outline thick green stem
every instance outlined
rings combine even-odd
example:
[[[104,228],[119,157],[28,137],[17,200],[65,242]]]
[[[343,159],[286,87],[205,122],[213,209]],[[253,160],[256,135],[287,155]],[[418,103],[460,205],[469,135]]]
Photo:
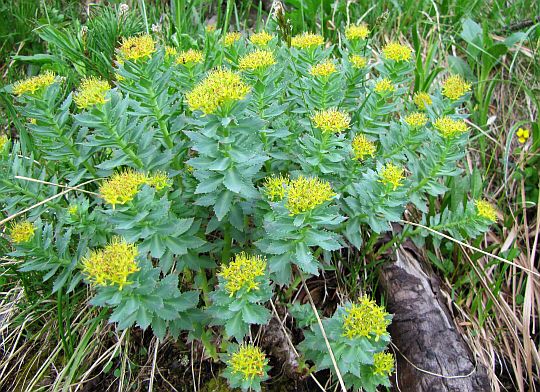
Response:
[[[109,120],[107,114],[102,112],[101,115],[103,123],[110,134],[114,138],[116,142],[120,147],[123,152],[130,157],[133,162],[138,168],[142,169],[144,166],[143,162],[140,159],[120,136],[116,130],[116,128]]]
[[[223,238],[224,243],[221,260],[223,264],[225,264],[229,262],[230,258],[232,242],[231,227],[231,225],[228,221],[224,226],[224,240]]]

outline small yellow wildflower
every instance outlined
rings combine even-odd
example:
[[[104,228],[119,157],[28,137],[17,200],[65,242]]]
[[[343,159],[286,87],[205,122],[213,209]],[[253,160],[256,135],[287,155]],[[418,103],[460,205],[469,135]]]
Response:
[[[365,57],[357,55],[352,55],[349,59],[354,68],[360,69],[365,67],[367,64],[367,60]]]
[[[319,63],[311,67],[310,72],[311,75],[318,77],[326,77],[336,72],[337,70],[335,64],[330,60],[326,60],[324,61]]]
[[[350,25],[346,27],[345,34],[346,38],[351,41],[354,40],[362,39],[362,40],[366,39],[370,32],[368,26],[364,23],[360,23],[362,24],[354,25]]]
[[[233,44],[241,39],[241,33],[239,32],[230,32],[226,34],[224,38],[224,45],[225,47],[229,47],[233,45]]]
[[[427,92],[418,92],[414,94],[413,101],[420,111],[421,110],[425,110],[428,105],[429,107],[432,103],[432,100],[430,96]]]
[[[442,91],[443,95],[453,101],[457,100],[471,90],[471,84],[465,82],[460,75],[453,75],[448,78],[444,82],[442,87]]]
[[[55,82],[55,75],[52,71],[47,71],[42,74],[19,81],[14,84],[12,92],[18,96],[25,94],[33,95],[38,91],[47,87],[51,85]]]
[[[395,89],[394,85],[393,85],[391,80],[387,78],[383,78],[383,79],[378,80],[375,85],[374,90],[376,93],[381,94],[393,92]]]
[[[388,318],[388,314],[382,306],[378,306],[375,301],[364,296],[365,297],[360,297],[358,303],[351,304],[346,310],[343,320],[343,335],[351,339],[358,337],[369,337],[373,334],[376,340],[387,333],[386,329],[390,322]]]
[[[207,33],[211,33],[216,31],[216,25],[214,24],[208,24],[207,26],[206,24],[205,30]]]
[[[291,181],[290,181],[287,193],[287,201],[285,206],[289,211],[291,215],[295,215],[312,210],[323,203],[332,199],[335,195],[331,188],[330,184],[315,177],[308,178],[301,176],[296,179]]]
[[[219,274],[225,281],[225,290],[232,296],[242,289],[246,289],[247,292],[259,289],[260,282],[257,281],[257,278],[265,275],[266,265],[266,259],[257,255],[248,255],[243,252],[242,253],[236,254],[234,260],[230,262],[228,266],[222,266],[221,271]]]
[[[270,201],[281,201],[285,196],[287,188],[289,184],[290,180],[288,176],[279,175],[279,176],[272,175],[272,176],[266,178],[263,184],[264,188],[264,192]]]
[[[263,32],[256,33],[252,35],[251,35],[250,39],[249,39],[252,44],[263,47],[267,45],[274,37],[274,35],[272,35],[265,31],[261,31]]]
[[[11,226],[10,235],[12,242],[17,244],[24,243],[30,241],[33,236],[35,232],[35,226],[30,221],[24,220],[26,221],[20,221],[15,223]]]
[[[355,159],[362,160],[367,156],[374,157],[376,149],[375,144],[371,141],[363,134],[357,134],[354,138],[352,142],[352,147]]]
[[[166,45],[168,46],[165,46],[165,53],[166,57],[176,57],[178,53],[177,49],[174,47],[170,46]]]
[[[268,362],[264,353],[259,347],[247,344],[242,344],[237,352],[233,353],[229,360],[227,361],[227,365],[231,367],[233,373],[241,373],[243,380],[251,380],[257,376],[260,377],[264,376],[265,372],[265,368]]]
[[[322,132],[337,133],[341,132],[349,128],[350,123],[351,119],[347,113],[340,111],[334,108],[325,110],[318,111],[310,118],[314,123],[315,127],[321,130]]]
[[[83,258],[82,263],[82,269],[88,280],[97,285],[106,286],[118,285],[120,290],[125,286],[129,284],[128,277],[132,274],[140,270],[137,264],[136,259],[138,252],[137,248],[134,244],[130,244],[121,238],[116,237],[102,249],[91,251],[88,257]]]
[[[1,134],[0,137],[0,153],[3,149],[4,151],[5,146],[8,145],[9,139],[7,135],[3,134]]]
[[[267,50],[257,50],[240,58],[239,63],[239,68],[243,70],[249,70],[264,69],[276,63],[276,61],[272,52]]]
[[[101,184],[99,191],[103,199],[114,207],[117,204],[123,205],[133,200],[142,185],[148,183],[148,178],[145,174],[130,170],[126,170],[124,171],[113,174],[110,178]]]
[[[37,123],[37,120],[34,118],[28,118],[28,123],[34,125],[38,124]]]
[[[178,55],[176,59],[176,63],[188,66],[203,62],[203,54],[200,50],[190,49],[186,50],[188,51],[183,51]]]
[[[315,47],[323,45],[324,41],[323,37],[320,35],[306,32],[301,34],[294,36],[291,41],[291,46],[302,49],[311,49]]]
[[[477,210],[477,215],[488,220],[492,222],[496,222],[497,220],[497,214],[495,209],[492,204],[485,200],[476,200],[475,203]]]
[[[409,61],[412,56],[412,50],[407,46],[400,44],[396,42],[392,42],[384,46],[382,50],[385,58],[398,62],[403,61]]]
[[[166,173],[161,171],[158,171],[152,175],[148,177],[145,183],[159,191],[169,186],[170,186],[170,181]]]
[[[206,114],[213,113],[225,104],[244,99],[250,90],[250,87],[244,83],[238,74],[224,68],[219,68],[210,72],[208,76],[197,85],[192,91],[187,94],[187,101],[189,106],[192,111],[199,110]]]
[[[519,128],[517,132],[516,133],[517,138],[518,136],[518,141],[522,144],[523,144],[528,140],[530,136],[530,132],[529,129],[523,128]]]
[[[69,215],[73,215],[77,214],[78,210],[78,206],[75,204],[68,206],[68,213]]]
[[[404,120],[408,125],[414,128],[418,128],[424,126],[428,122],[428,118],[424,113],[418,112],[413,112],[405,117]]]
[[[96,105],[103,105],[106,101],[106,94],[112,88],[107,81],[99,79],[95,77],[90,77],[83,79],[74,96],[74,101],[79,109],[88,109]]]
[[[387,376],[391,374],[394,368],[394,356],[390,353],[379,352],[374,354],[374,374],[382,376]]]
[[[143,34],[135,37],[123,38],[121,45],[118,50],[121,58],[121,60],[127,60],[134,61],[148,58],[154,53],[156,49],[154,40],[151,36],[147,34]]]
[[[467,132],[467,128],[466,123],[462,120],[455,120],[448,116],[444,116],[438,119],[432,124],[439,132],[444,138],[452,138],[461,134]]]
[[[387,186],[391,186],[394,191],[402,184],[401,180],[405,178],[404,173],[404,169],[391,163],[387,163],[381,170],[379,174],[380,178],[379,182],[381,182]]]

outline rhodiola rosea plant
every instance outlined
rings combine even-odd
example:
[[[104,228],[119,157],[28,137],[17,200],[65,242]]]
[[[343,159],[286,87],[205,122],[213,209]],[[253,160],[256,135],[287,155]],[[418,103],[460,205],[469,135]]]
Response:
[[[48,71],[11,85],[21,117],[26,119],[30,139],[23,142],[0,137],[0,201],[5,218],[8,257],[19,260],[18,273],[39,277],[46,292],[70,294],[89,284],[92,306],[104,308],[117,328],[149,328],[161,340],[188,332],[188,340],[200,339],[215,359],[221,358],[227,367],[223,374],[233,387],[258,390],[269,376],[269,361],[254,335],[272,316],[270,301],[288,301],[282,287],[291,289],[326,270],[335,270],[339,257],[352,248],[371,256],[378,237],[404,218],[422,225],[416,231],[404,231],[396,243],[410,236],[420,243],[429,233],[426,226],[459,238],[476,237],[498,218],[491,204],[472,193],[452,210],[439,211],[437,200],[448,192],[448,179],[469,176],[461,165],[470,132],[463,106],[472,88],[460,75],[447,75],[430,91],[413,90],[413,52],[406,43],[388,42],[374,55],[368,25],[347,25],[341,44],[325,42],[322,36],[308,32],[292,37],[289,45],[265,30],[250,35],[206,29],[193,47],[177,48],[148,35],[125,37],[115,52],[115,80],[109,81],[88,74],[74,91],[68,91],[62,76]],[[315,371],[329,368],[344,387],[374,391],[379,384],[388,385],[394,359],[388,352],[390,315],[372,299],[362,295],[340,306],[333,316],[303,325],[305,340],[297,347]],[[344,269],[357,275],[362,265],[353,262]]]

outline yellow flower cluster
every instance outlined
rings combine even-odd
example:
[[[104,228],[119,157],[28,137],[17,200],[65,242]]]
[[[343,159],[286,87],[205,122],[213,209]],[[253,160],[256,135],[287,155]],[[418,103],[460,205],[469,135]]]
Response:
[[[169,45],[165,46],[165,55],[168,57],[176,57],[178,53],[176,48],[171,46],[167,46]]]
[[[158,171],[153,175],[149,176],[143,173],[142,173],[130,169],[113,174],[109,179],[102,183],[99,189],[101,197],[108,203],[114,206],[117,204],[123,205],[133,200],[142,185],[146,184],[153,187],[158,191],[170,185],[170,181],[166,173]]]
[[[386,329],[390,322],[388,318],[387,319],[388,314],[382,306],[378,306],[375,301],[366,297],[360,297],[358,303],[351,304],[346,310],[343,320],[343,335],[351,339],[358,337],[370,337],[371,334],[375,335],[375,340],[378,340],[379,338],[387,333]]]
[[[8,144],[9,140],[8,136],[4,134],[1,134],[0,137],[0,153],[4,148],[7,144]]]
[[[312,210],[323,203],[332,199],[335,195],[331,188],[330,184],[315,177],[308,178],[301,176],[296,179],[289,182],[287,193],[287,201],[285,206],[289,211],[291,215],[295,215]]]
[[[354,40],[363,39],[361,40],[366,39],[370,32],[368,26],[364,23],[360,23],[362,24],[354,25],[350,25],[346,27],[345,34],[346,38],[351,41]]]
[[[21,221],[14,223],[11,227],[10,231],[10,235],[12,242],[18,244],[28,242],[33,236],[35,231],[35,227],[32,222],[26,221]]]
[[[33,95],[38,91],[51,85],[55,82],[55,75],[52,71],[47,71],[42,74],[19,81],[14,84],[12,91],[14,95],[20,96],[24,94],[28,94]]]
[[[272,175],[272,176],[266,178],[263,184],[264,188],[264,192],[270,201],[281,201],[285,196],[287,188],[289,184],[290,180],[288,176],[279,175],[279,176]]]
[[[364,68],[367,64],[367,60],[365,57],[358,55],[352,55],[349,59],[354,68],[358,68],[359,69]]]
[[[432,104],[432,100],[429,94],[425,92],[418,92],[414,94],[413,101],[420,111],[421,110],[425,110],[427,106],[431,105]]]
[[[224,68],[219,68],[210,72],[208,76],[196,86],[191,92],[187,94],[187,101],[189,106],[192,111],[199,110],[206,114],[213,113],[220,108],[223,104],[244,99],[250,90],[249,86],[243,82],[238,74]]]
[[[148,175],[145,183],[159,191],[171,185],[171,182],[169,178],[165,172],[161,171],[158,171],[149,177]]]
[[[516,133],[517,138],[518,136],[518,141],[522,144],[523,144],[529,139],[530,135],[530,130],[525,128],[519,128],[517,132]]]
[[[471,84],[465,82],[460,75],[453,75],[448,78],[444,82],[442,87],[442,91],[443,95],[453,101],[457,100],[471,90]]]
[[[374,90],[376,93],[381,94],[393,92],[395,89],[394,85],[393,85],[391,80],[387,78],[383,78],[383,79],[378,80],[375,85]]]
[[[475,203],[477,210],[477,214],[481,217],[486,219],[492,222],[496,222],[497,220],[497,214],[495,209],[492,204],[487,201],[483,200],[477,200]]]
[[[250,42],[255,45],[263,47],[267,45],[274,37],[274,35],[272,35],[265,31],[261,31],[263,32],[256,33],[250,36]]]
[[[347,113],[340,111],[334,108],[325,110],[317,111],[311,118],[315,126],[323,132],[334,133],[338,133],[343,131],[349,128],[350,123],[351,119]]]
[[[90,252],[89,256],[82,260],[82,265],[83,273],[89,278],[87,279],[97,285],[105,286],[110,285],[118,285],[120,290],[125,286],[129,284],[128,276],[140,270],[135,259],[138,253],[137,247],[133,244],[129,244],[123,239],[115,237],[110,243],[100,250],[94,250]]]
[[[412,56],[412,50],[407,46],[400,44],[396,42],[392,42],[384,46],[382,50],[385,58],[398,62],[403,61],[409,61]]]
[[[398,166],[391,163],[387,163],[381,170],[379,174],[380,178],[379,182],[381,182],[386,186],[391,186],[394,191],[402,184],[401,180],[405,178],[404,173],[404,169]]]
[[[155,42],[151,36],[147,34],[143,34],[135,37],[123,38],[121,45],[118,50],[120,55],[121,60],[126,60],[135,61],[141,59],[145,59],[150,56],[154,53],[156,49]]]
[[[239,68],[243,70],[251,70],[264,69],[276,63],[276,61],[272,52],[267,50],[257,50],[240,58],[239,63]]]
[[[433,125],[439,132],[444,138],[452,138],[466,132],[468,128],[463,120],[455,120],[448,116],[444,116],[437,119],[433,124]]]
[[[291,41],[291,46],[294,47],[304,49],[310,49],[319,46],[323,45],[324,41],[323,37],[321,35],[310,33],[305,32],[301,34],[294,36]]]
[[[244,344],[240,346],[238,351],[233,354],[227,363],[232,369],[233,373],[241,373],[243,380],[251,380],[257,376],[264,376],[265,368],[268,362],[265,355],[259,347],[247,344]]]
[[[216,31],[216,25],[214,24],[208,24],[207,26],[206,24],[205,30],[207,33],[211,33]]]
[[[371,141],[363,134],[357,134],[354,138],[352,142],[352,147],[355,159],[362,160],[367,156],[375,157],[374,156],[376,149],[375,144]]]
[[[326,77],[336,72],[337,70],[335,64],[330,60],[326,60],[324,61],[319,63],[311,67],[310,72],[311,76],[322,77]]]
[[[91,77],[83,79],[74,96],[74,101],[79,109],[87,109],[92,107],[95,105],[103,105],[106,101],[106,94],[111,88],[110,84],[106,81],[95,77]]]
[[[425,113],[417,112],[413,112],[405,117],[404,120],[408,125],[414,128],[418,128],[424,126],[428,122],[428,118]]]
[[[188,51],[182,51],[176,58],[176,62],[177,64],[188,65],[186,66],[192,65],[203,62],[203,54],[200,50],[190,49],[186,50]]]
[[[374,354],[374,374],[382,376],[387,376],[391,374],[394,368],[394,356],[390,353],[379,352]]]
[[[241,39],[241,33],[239,32],[229,32],[228,34],[227,32],[224,38],[224,45],[225,47],[229,47],[233,45],[233,44]]]
[[[225,281],[225,290],[232,296],[241,289],[247,289],[245,291],[258,290],[260,283],[256,281],[257,278],[265,275],[266,265],[266,259],[257,255],[248,255],[243,252],[242,253],[236,254],[234,260],[230,262],[228,266],[223,266],[219,275],[223,277]]]

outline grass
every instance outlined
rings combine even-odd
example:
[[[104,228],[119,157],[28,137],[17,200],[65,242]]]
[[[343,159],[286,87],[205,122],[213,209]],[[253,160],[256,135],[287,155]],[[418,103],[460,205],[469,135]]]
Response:
[[[499,206],[501,219],[496,229],[471,244],[534,271],[538,269],[539,207],[539,152],[540,26],[535,20],[514,32],[512,27],[540,13],[540,2],[524,0],[514,1],[449,0],[441,3],[424,0],[359,2],[307,0],[284,1],[295,33],[308,30],[322,31],[327,38],[337,41],[339,31],[348,23],[364,21],[372,28],[376,43],[395,39],[411,42],[417,54],[416,90],[425,90],[449,68],[469,76],[474,82],[474,98],[470,108],[475,137],[474,147],[468,151],[466,170],[474,171],[476,180],[473,184],[449,183],[453,199],[439,201],[446,208],[467,192],[488,196]],[[118,336],[100,315],[90,312],[84,305],[85,292],[80,291],[59,297],[36,293],[29,295],[17,282],[11,261],[3,258],[0,279],[3,300],[0,306],[2,357],[0,361],[0,384],[15,390],[69,390],[91,384],[96,377],[123,390],[129,386],[145,385],[151,372],[166,389],[167,382],[155,353],[172,344],[125,332]],[[487,365],[494,390],[536,390],[540,363],[537,334],[540,304],[540,287],[531,273],[504,263],[468,247],[447,241],[440,247],[433,243],[427,244],[426,253],[442,278],[457,321],[479,361]],[[57,42],[64,32],[77,32],[82,11],[80,2],[61,0],[21,0],[0,4],[0,19],[8,22],[0,26],[0,71],[4,85],[28,74],[34,74],[49,60],[32,56],[50,49],[53,54],[72,52],[73,58],[63,59],[66,67],[82,55],[73,48],[70,35]],[[159,24],[163,37],[182,47],[192,45],[197,26],[211,20],[224,30],[256,29],[273,21],[267,19],[269,11],[256,1],[231,1],[173,0],[169,3],[138,0],[128,2],[138,17],[130,31],[143,30]],[[14,133],[25,128],[14,115],[10,96],[0,91],[1,129]],[[94,65],[100,52],[99,42],[109,42],[108,52],[114,48],[115,40],[127,30],[120,30],[116,37],[101,37],[88,59],[80,58],[83,69],[74,66],[73,80],[89,70],[84,67]],[[534,136],[524,147],[516,141],[515,132],[522,126],[530,128]],[[193,377],[200,374],[204,353],[190,350]],[[350,275],[338,288],[344,296],[350,295],[349,288],[355,287],[357,276]],[[358,271],[373,280],[376,264]],[[109,72],[105,61],[93,73]],[[502,42],[509,37],[516,41],[509,47]],[[70,50],[57,51],[64,44]],[[93,336],[108,336],[97,341]],[[104,16],[102,23],[111,22]]]

